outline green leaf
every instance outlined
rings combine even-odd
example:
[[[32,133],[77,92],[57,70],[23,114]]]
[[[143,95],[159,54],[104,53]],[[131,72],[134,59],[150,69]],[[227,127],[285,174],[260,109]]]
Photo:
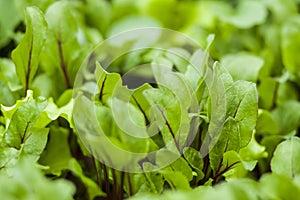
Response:
[[[102,191],[100,190],[98,185],[91,179],[89,177],[85,176],[84,172],[81,167],[77,160],[73,158],[74,159],[71,159],[69,164],[69,168],[74,174],[80,178],[85,185],[88,191],[89,197],[90,200],[92,200],[97,196],[105,196],[106,194]]]
[[[53,101],[53,99],[49,99],[47,102],[47,105],[41,114],[42,115],[38,118],[36,123],[39,124],[40,127],[43,127],[47,125],[52,121],[56,120],[59,116],[61,113],[61,111]]]
[[[160,200],[171,200],[194,199],[198,199],[200,198],[206,200],[224,199],[237,200],[242,199],[251,200],[255,200],[259,198],[259,185],[254,181],[250,179],[233,179],[228,182],[225,182],[214,187],[201,186],[194,189],[190,191],[178,190],[180,191],[166,191],[162,195],[144,194],[138,194],[129,200],[147,200],[151,199]]]
[[[129,17],[125,17],[120,20],[113,23],[110,27],[107,34],[108,36],[112,36],[122,32],[127,31],[134,29],[150,27],[160,27],[160,24],[152,18],[150,18],[146,16],[127,16]],[[120,41],[123,42],[125,41]]]
[[[224,170],[229,166],[233,166],[227,170],[223,175],[226,179],[227,180],[229,180],[235,178],[242,178],[246,176],[247,175],[247,171],[243,165],[243,164],[239,155],[236,151],[228,151],[224,153],[223,162],[223,164],[220,171]],[[254,168],[255,164],[253,167]]]
[[[110,101],[109,106],[111,110],[106,116],[102,115],[102,118],[98,118],[99,121],[103,121],[107,116],[111,115],[113,123],[112,123],[111,127],[108,127],[109,133],[117,138],[119,138],[122,143],[122,146],[126,146],[131,152],[142,153],[146,153],[150,151],[149,147],[150,148],[155,146],[149,136],[146,129],[145,119],[143,113],[139,109],[129,102],[125,102],[116,98],[112,98]],[[99,122],[104,125],[105,127],[104,123]],[[96,111],[97,113],[97,108]]]
[[[237,6],[236,8],[231,7],[231,5],[226,2],[219,1],[215,3],[214,4],[214,11],[218,18],[222,21],[233,25],[239,28],[244,29],[250,28],[256,25],[262,24],[266,20],[267,14],[267,10],[264,4],[257,1],[238,1]]]
[[[285,67],[298,77],[300,77],[299,69],[300,63],[299,59],[297,59],[297,51],[300,47],[300,37],[298,33],[298,29],[300,28],[300,18],[298,15],[297,17],[293,17],[288,20],[284,25],[282,31],[281,38],[282,36],[281,48],[282,46],[282,56]]]
[[[258,85],[259,103],[260,108],[265,109],[271,109],[274,105],[276,101],[276,96],[277,88],[279,83],[274,79],[269,77],[262,79],[260,84]]]
[[[232,117],[238,123],[240,135],[240,146],[242,147],[247,145],[251,138],[254,129],[256,124],[257,116],[257,110],[258,104],[257,106],[258,99],[255,84],[249,82],[243,81],[235,81],[233,86],[227,89],[226,93],[227,99],[226,97],[227,107],[227,115]]]
[[[55,0],[41,0],[43,1],[37,0],[25,0],[23,1],[14,1],[15,4],[19,11],[19,13],[22,13],[23,15],[24,8],[28,7],[29,6],[35,6],[42,10],[44,12],[48,6],[49,7],[53,2],[54,4]]]
[[[151,135],[155,134],[151,130],[156,130],[154,131],[160,130],[164,143],[166,144],[172,149],[176,152],[181,151],[181,147],[180,142],[185,142],[186,138],[186,133],[188,133],[189,126],[182,126],[186,124],[185,123],[189,122],[187,116],[187,111],[182,110],[180,103],[176,97],[173,92],[166,88],[160,89],[156,89],[152,88],[154,89],[149,89],[144,91],[144,95],[151,106],[150,113],[150,122],[153,123],[153,129],[149,128]],[[181,134],[182,131],[184,134]]]
[[[32,80],[34,76],[37,71],[40,59],[40,55],[46,36],[47,26],[46,22],[42,13],[38,8],[34,7],[27,7],[26,12],[26,21],[27,25],[26,32],[23,39],[18,46],[12,53],[12,58],[16,66],[16,71],[20,81],[26,90],[28,89]]]
[[[157,166],[158,168],[163,167],[165,167],[158,171],[164,178],[168,183],[172,189],[190,190],[191,189],[189,183],[192,179],[193,175],[192,174],[192,170],[189,166],[187,162],[181,157],[178,157],[177,155],[170,151],[162,149],[161,149],[157,152],[156,156],[156,160]]]
[[[264,63],[264,61],[260,58],[256,56],[252,55],[248,53],[240,53],[236,54],[232,54],[228,55],[222,57],[221,61],[221,65],[225,67],[229,72],[234,80],[244,80],[249,81],[256,82],[258,77],[258,74]]]
[[[95,77],[98,87],[99,91],[99,95],[98,99],[104,103],[107,103],[107,99],[113,96],[119,95],[118,92],[119,92],[118,88],[122,85],[121,78],[120,74],[114,73],[109,73],[104,70],[101,65],[97,62],[96,64]]]
[[[1,173],[4,173],[4,175],[7,170],[10,170],[11,167],[15,166],[15,165],[19,159],[19,151],[14,148],[5,147],[0,149],[0,165]]]
[[[153,193],[160,194],[163,190],[165,188],[163,188],[165,181],[162,174],[161,174],[157,171],[149,171],[150,170],[148,169],[153,169],[154,166],[150,163],[148,162],[144,162],[143,165],[143,169],[150,172],[143,173],[142,176],[143,176],[145,181],[145,185],[148,187],[147,190]],[[138,185],[135,185],[137,186],[133,189],[137,190],[137,188],[142,188]]]
[[[114,97],[111,101],[111,105],[110,105],[113,115],[114,121],[121,130],[127,135],[129,135],[138,138],[148,138],[148,133],[147,135],[146,128],[145,119],[143,113],[137,108],[130,103],[129,102],[125,102]]]
[[[256,89],[254,84],[249,82],[243,81],[236,81],[228,88],[226,92],[227,114],[228,118],[226,120],[224,124],[223,129],[218,138],[213,138],[217,140],[216,143],[212,143],[212,149],[209,155],[212,167],[214,171],[217,169],[221,161],[224,152],[231,150],[238,152],[241,148],[246,146],[250,142],[254,128],[255,128],[257,117],[257,94]]]
[[[68,181],[62,179],[58,180],[50,180],[43,176],[43,174],[37,168],[35,164],[23,159],[24,160],[19,161],[15,167],[11,168],[11,172],[10,176],[0,174],[0,190],[1,198],[6,199],[43,199],[47,200],[60,199],[64,199],[69,200],[73,199],[73,194],[75,190],[75,186]]]
[[[191,106],[193,98],[191,89],[186,78],[179,73],[174,73],[171,68],[165,66],[163,62],[158,59],[155,60],[155,61],[151,63],[151,67],[157,84],[162,87],[167,88],[174,94],[180,103],[181,109],[185,110]]]
[[[78,96],[74,103],[73,117],[75,122],[76,130],[80,133],[81,139],[86,148],[96,156],[96,158],[101,160],[106,163],[110,166],[114,166],[120,170],[126,167],[135,167],[134,169],[139,171],[140,167],[137,161],[145,156],[142,154],[148,147],[147,140],[139,140],[136,138],[125,135],[112,119],[111,111],[104,106],[97,103],[93,103],[87,98],[83,96]],[[138,160],[132,160],[133,157],[131,153],[129,153],[134,151],[142,153],[134,157]],[[107,125],[111,124],[110,127]],[[109,123],[105,125],[105,123]]]
[[[80,19],[80,15],[77,9],[79,8],[80,3],[72,1],[56,1],[48,7],[45,14],[45,18],[48,24],[47,41],[46,39],[45,48],[41,55],[42,59],[42,63],[41,65],[45,72],[53,81],[52,90],[55,94],[54,98],[57,98],[64,90],[72,87],[77,72],[83,60],[83,56],[85,56],[89,53],[85,51],[91,48],[87,45],[81,46],[81,38],[85,44],[85,35],[79,30]],[[61,84],[63,80],[64,84]]]
[[[246,165],[248,161],[251,166],[251,162],[255,162],[262,158],[264,158],[268,156],[268,153],[264,150],[266,150],[266,147],[258,143],[255,138],[255,134],[253,134],[251,140],[247,146],[241,149],[240,148],[239,154],[244,165],[247,170],[253,170],[254,166],[252,168],[248,168]]]
[[[185,177],[181,171],[164,171],[164,170],[160,172],[166,180],[172,189],[185,190],[191,190],[189,183],[186,176]]]
[[[70,160],[72,159],[68,142],[68,130],[64,128],[60,127],[50,126],[49,140],[44,151],[39,160],[39,163],[43,165],[50,167],[48,168],[50,169],[46,170],[52,174],[59,176],[62,172],[63,171],[61,170],[68,169]]]
[[[75,13],[72,13],[72,10],[76,4],[68,2],[56,2],[49,6],[46,12],[45,17],[49,26],[49,30],[51,34],[53,34],[54,38],[61,41],[63,43],[71,40],[76,37],[76,35],[72,35],[77,29],[77,23],[71,20],[75,20]]]
[[[24,143],[32,133],[32,128],[36,126],[37,127],[39,127],[39,124],[36,124],[37,119],[39,118],[43,110],[46,106],[47,103],[45,99],[40,99],[36,100],[32,99],[22,105],[19,106],[13,115],[9,124],[6,134],[4,135],[4,139],[7,144],[11,147],[14,147],[18,149],[20,148],[20,145]]]
[[[8,43],[9,39],[11,39],[14,31],[15,26],[16,27],[20,20],[20,17],[17,12],[14,1],[0,1],[0,36],[1,34],[0,43],[0,48],[1,48]]]
[[[52,86],[55,85],[55,81],[49,77],[49,75],[45,73],[41,73],[43,74],[38,74],[35,78],[32,83],[31,88],[34,92],[35,95],[46,97],[46,98],[51,97],[56,97],[56,92],[54,87]]]
[[[150,84],[143,84],[143,85],[135,89],[134,90],[132,94],[132,99],[131,97],[130,102],[140,109],[143,112],[146,122],[150,123],[149,122],[150,118],[149,114],[149,110],[151,106],[147,100],[145,94],[144,96],[144,91],[152,88]]]
[[[31,131],[30,135],[29,135],[21,148],[21,156],[26,156],[30,157],[34,160],[37,161],[39,158],[45,147],[47,142],[49,129],[47,128],[33,128]]]
[[[256,130],[257,134],[274,134],[278,133],[279,129],[278,125],[275,121],[271,113],[266,110],[259,110],[258,118],[257,121]]]
[[[203,198],[206,199],[212,199],[210,200],[217,199],[228,199],[237,200],[241,199],[254,200],[259,198],[259,185],[254,181],[250,179],[242,178],[238,179],[233,179],[228,182],[229,183],[224,183],[217,186],[212,190],[204,190],[203,193]]]
[[[5,83],[6,82],[4,82],[0,80],[0,94],[1,92],[0,99],[0,104],[8,106],[13,105],[15,101],[14,95],[13,94]]]
[[[191,1],[184,2],[180,2],[173,0],[167,0],[163,1],[155,0],[147,0],[140,4],[141,10],[141,12],[154,18],[158,20],[164,25],[164,27],[176,30],[183,28],[193,22],[194,17],[197,12],[196,7],[197,9],[195,2]],[[164,12],[167,10],[171,11],[173,12]]]
[[[300,139],[297,137],[293,137],[279,144],[276,149],[274,153],[273,157],[271,161],[271,166],[272,172],[283,175],[285,175],[292,178],[300,174]]]
[[[260,180],[260,185],[259,183],[260,189],[260,193],[261,199],[296,199],[298,198],[300,194],[300,190],[298,186],[288,177],[276,174],[265,174]]]
[[[221,163],[221,160],[225,152],[228,151],[232,150],[238,152],[241,147],[241,139],[240,131],[238,125],[238,124],[234,119],[230,117],[226,121],[223,127],[223,129],[219,137],[217,142],[209,154],[210,162],[212,169],[213,169],[215,173]]]
[[[28,89],[27,94],[25,98],[21,100],[17,100],[15,104],[11,106],[5,106],[1,105],[1,110],[6,120],[6,124],[7,126],[10,122],[14,114],[19,107],[30,100],[34,99],[33,98],[33,93],[30,89],[29,91]]]
[[[205,175],[202,171],[202,170],[204,163],[202,158],[200,152],[195,149],[191,147],[186,147],[183,152],[184,152],[184,157],[187,161],[190,166],[196,171],[197,175],[196,180],[201,180]]]
[[[18,79],[18,75],[17,77],[15,66],[12,60],[10,59],[3,58],[1,59],[0,60],[0,77],[3,82],[7,85],[12,92],[16,91],[22,88],[22,87]]]
[[[283,104],[277,107],[271,113],[272,116],[277,124],[279,128],[279,134],[288,134],[293,131],[297,130],[300,124],[300,113],[298,112],[300,108],[300,104],[298,101],[294,101],[292,100],[290,101],[284,102]]]
[[[50,138],[45,150],[39,159],[39,163],[48,167],[47,172],[59,176],[63,173],[64,170],[70,170],[79,178],[80,178],[83,183],[86,187],[88,191],[89,197],[91,199],[98,195],[103,196],[104,194],[101,190],[100,192],[98,185],[91,179],[86,176],[82,170],[80,165],[79,165],[78,161],[73,158],[70,151],[70,145],[68,141],[69,133],[67,129],[60,127],[50,126],[50,133],[49,138]]]
[[[264,166],[262,162],[260,166],[265,168],[265,169],[269,170],[271,160],[273,156],[273,154],[275,150],[279,143],[280,143],[285,140],[284,139],[282,136],[278,135],[271,135],[269,136],[264,136],[260,143],[265,147],[266,147],[266,151],[268,155],[268,157],[266,159],[267,162],[265,164]]]
[[[298,88],[291,82],[284,82],[279,84],[277,92],[277,97],[276,102],[278,106],[279,106],[283,104],[288,101],[293,100],[297,101],[299,97]]]
[[[107,29],[109,24],[112,16],[112,7],[110,3],[105,1],[99,1],[91,0],[87,0],[85,6],[86,14],[85,12],[86,16],[87,23],[93,25],[91,26],[98,28],[103,34]],[[98,22],[101,21],[101,23]]]

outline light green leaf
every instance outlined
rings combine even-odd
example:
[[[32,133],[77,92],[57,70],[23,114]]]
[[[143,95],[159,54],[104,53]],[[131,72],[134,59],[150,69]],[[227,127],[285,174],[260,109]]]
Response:
[[[215,173],[220,163],[224,153],[231,150],[235,151],[239,151],[241,147],[241,138],[240,131],[238,125],[238,124],[234,119],[230,117],[226,121],[223,127],[223,129],[219,137],[217,142],[209,154],[210,162],[212,169],[213,169]]]
[[[143,174],[142,174],[145,178],[146,186],[148,186],[147,191],[158,194],[160,194],[163,190],[164,189],[163,186],[165,182],[163,175],[162,175],[157,171],[150,171],[151,172],[147,172]],[[147,171],[148,171],[150,170],[148,169],[153,169],[154,166],[150,163],[148,162],[144,162],[143,165],[143,169]],[[136,185],[135,190],[140,187],[137,185]]]
[[[183,2],[178,2],[174,0],[166,0],[162,1],[158,0],[147,0],[145,1],[140,1],[139,4],[141,12],[156,19],[164,25],[164,27],[176,30],[183,28],[191,23],[192,23],[195,18],[196,10],[197,6],[196,6],[195,2],[191,1]],[[171,12],[166,12],[166,10],[173,11]]]
[[[279,129],[278,125],[275,121],[271,113],[266,110],[259,110],[258,118],[257,121],[256,130],[257,134],[274,134],[278,133]]]
[[[122,32],[127,31],[134,29],[152,27],[160,27],[160,24],[152,18],[150,18],[146,16],[130,16],[122,18],[118,21],[114,22],[109,29],[107,34],[108,36],[112,36]],[[120,42],[124,42],[126,41],[122,41]]]
[[[19,161],[17,165],[10,170],[10,176],[0,174],[0,190],[1,198],[6,199],[22,199],[26,200],[33,199],[43,199],[47,200],[60,199],[64,199],[69,200],[73,199],[73,193],[75,192],[75,188],[73,184],[68,181],[62,179],[60,180],[50,180],[43,176],[43,174],[37,169],[36,164],[24,159]]]
[[[145,90],[150,89],[152,88],[150,84],[143,84],[143,85],[137,88],[133,91],[132,96],[130,100],[131,103],[135,105],[142,111],[145,116],[145,121],[149,123],[150,118],[149,114],[149,110],[151,106],[147,100],[143,93],[144,93]]]
[[[237,200],[243,199],[248,200],[257,200],[259,197],[259,185],[254,181],[250,179],[233,179],[228,182],[225,182],[214,187],[201,186],[194,189],[190,191],[183,191],[185,190],[177,191],[166,191],[162,195],[144,194],[138,194],[129,200],[148,200],[152,199],[159,200],[171,200],[194,199],[198,199],[200,198],[206,200],[224,199]]]
[[[125,102],[116,98],[112,98],[114,99],[111,99],[111,105],[110,105],[113,115],[113,117],[114,121],[123,132],[128,135],[138,138],[148,138],[148,133],[147,135],[146,128],[145,119],[143,113],[137,108],[130,103],[129,102]]]
[[[223,174],[227,181],[228,180],[234,178],[242,178],[246,176],[247,172],[241,161],[241,159],[239,155],[236,151],[228,151],[224,153],[223,164],[220,171],[224,170],[227,167],[233,165],[230,169]],[[255,165],[257,163],[254,163],[254,167]]]
[[[264,61],[260,58],[256,56],[252,55],[248,53],[236,53],[238,54],[233,54],[227,55],[222,57],[221,61],[221,65],[225,67],[229,72],[234,80],[244,80],[249,81],[256,82],[258,77],[258,74],[264,63]]]
[[[19,107],[30,100],[34,99],[33,98],[33,93],[30,89],[29,91],[28,89],[26,97],[21,100],[17,100],[15,104],[11,106],[8,107],[8,106],[1,105],[1,110],[4,116],[6,121],[5,122],[7,126],[8,126],[14,114]]]
[[[91,0],[87,0],[85,4],[86,12],[86,17],[87,23],[92,25],[92,26],[96,27],[104,34],[107,29],[109,24],[112,16],[112,7],[110,3],[105,1],[99,1]],[[98,22],[101,21],[101,23]]]
[[[43,127],[47,126],[50,122],[55,120],[60,116],[61,112],[61,111],[53,101],[53,99],[51,98],[47,101],[47,105],[36,122],[37,125],[35,126]]]
[[[209,155],[212,167],[214,171],[218,168],[218,166],[221,161],[224,152],[231,150],[239,152],[240,148],[247,146],[246,145],[250,142],[254,128],[255,128],[257,117],[257,94],[256,89],[254,84],[249,82],[243,81],[236,81],[228,88],[226,92],[227,114],[228,118],[226,120],[221,133],[217,139],[216,143],[211,143],[214,145]]]
[[[271,166],[272,172],[273,172],[277,174],[285,175],[292,178],[300,174],[300,139],[297,137],[293,137],[279,144],[276,149],[274,153],[273,157],[271,161]]]
[[[300,111],[299,113],[300,108],[300,104],[298,101],[294,101],[292,100],[290,101],[284,102],[283,104],[275,108],[271,113],[272,116],[277,124],[279,128],[279,134],[288,134],[295,129],[296,131],[300,124]]]
[[[266,159],[267,162],[266,165],[262,165],[260,166],[266,168],[264,169],[269,169],[269,165],[273,156],[273,154],[275,150],[279,143],[280,143],[285,140],[284,139],[283,136],[277,135],[266,135],[268,136],[264,136],[260,143],[266,148],[266,153],[267,151],[268,157]]]
[[[11,92],[9,88],[5,83],[4,81],[0,80],[0,104],[3,105],[10,106],[14,104],[15,100],[13,93]]]
[[[300,27],[300,18],[298,15],[297,17],[293,17],[288,20],[284,25],[283,27],[281,36],[282,38],[281,46],[282,50],[282,56],[285,67],[298,77],[300,77],[299,69],[300,63],[299,59],[297,59],[298,53],[297,55],[297,51],[300,47],[300,35],[299,37],[298,31]]]
[[[183,150],[184,154],[184,157],[187,161],[190,166],[197,172],[197,175],[196,180],[201,180],[205,175],[202,171],[202,170],[204,163],[199,151],[191,147],[187,147]]]
[[[25,0],[23,1],[13,0],[16,6],[19,11],[20,14],[23,14],[24,8],[28,7],[29,6],[35,6],[42,10],[44,12],[48,6],[49,7],[53,2],[54,4],[55,0]]]
[[[156,154],[156,163],[158,167],[166,167],[162,169],[163,173],[166,171],[173,172],[178,172],[182,173],[188,181],[191,181],[193,177],[192,169],[191,168],[184,158],[180,157],[174,153],[170,151],[164,149],[160,149]]]
[[[270,77],[269,77],[262,79],[260,85],[259,83],[257,90],[258,88],[259,100],[259,104],[260,108],[265,109],[271,109],[274,105],[276,101],[276,94],[278,86],[279,83],[274,79]]]
[[[12,53],[12,58],[16,66],[16,71],[20,81],[26,90],[28,89],[32,80],[34,76],[37,71],[40,59],[40,54],[46,37],[47,25],[42,12],[38,8],[34,7],[27,7],[26,12],[26,20],[27,26],[25,36],[17,47]]]
[[[71,2],[56,2],[50,5],[46,11],[45,16],[46,19],[49,26],[49,30],[51,35],[57,40],[61,41],[63,43],[70,41],[76,37],[76,35],[71,35],[77,32],[77,24],[75,20],[75,13],[73,13],[72,9],[74,9],[75,4]]]
[[[0,149],[0,165],[1,173],[4,173],[12,167],[16,165],[16,164],[19,159],[19,154],[20,154],[18,150],[14,148],[5,147]]]
[[[64,169],[68,169],[70,160],[72,159],[68,142],[68,130],[64,128],[60,127],[50,126],[49,140],[44,151],[39,160],[39,163],[46,166],[49,166],[49,170],[46,170],[52,174],[57,175],[59,176]]]
[[[0,77],[2,81],[4,81],[11,91],[16,91],[22,88],[22,86],[19,81],[16,72],[15,66],[12,60],[10,59],[9,59],[4,58],[0,59]]]
[[[247,170],[253,170],[254,166],[249,168],[247,165],[249,163],[253,163],[253,161],[256,163],[259,159],[264,158],[268,156],[268,153],[264,150],[266,150],[266,147],[263,146],[258,143],[255,138],[255,134],[253,134],[251,140],[245,148],[240,149],[239,154],[244,165]]]
[[[45,14],[45,18],[48,24],[47,40],[46,41],[45,48],[41,55],[42,59],[42,67],[47,74],[53,81],[53,91],[55,94],[55,98],[59,96],[64,90],[72,87],[77,72],[83,60],[83,56],[89,54],[85,51],[91,47],[89,45],[81,46],[80,44],[81,40],[85,44],[84,34],[79,32],[80,15],[77,9],[80,4],[79,2],[69,1],[56,1],[48,7]],[[64,84],[61,84],[63,80]]]
[[[44,73],[40,74],[38,74],[34,79],[32,83],[31,88],[34,92],[35,95],[46,97],[46,98],[51,97],[56,98],[56,92],[54,87],[52,86],[55,84],[55,80],[52,79],[48,74]]]
[[[32,129],[30,132],[30,133],[21,148],[21,157],[24,156],[30,157],[31,158],[35,161],[37,161],[39,158],[45,147],[47,142],[49,129],[47,128],[32,128]]]
[[[113,96],[114,95],[120,95],[116,92],[119,92],[118,88],[122,85],[121,78],[120,74],[114,73],[109,73],[105,71],[99,63],[96,63],[95,78],[98,85],[99,93],[99,100],[105,103],[107,103],[107,99]]]
[[[39,117],[46,106],[47,103],[45,99],[40,99],[36,100],[32,99],[22,105],[19,106],[13,115],[9,124],[6,134],[4,135],[4,139],[7,144],[11,147],[14,147],[18,149],[20,148],[20,145],[24,143],[32,133],[31,132],[32,127],[39,126],[36,122]]]
[[[0,1],[0,36],[1,34],[0,41],[0,48],[1,48],[8,43],[9,39],[11,39],[15,27],[16,27],[20,20],[20,16],[18,14],[15,6],[14,1]]]
[[[227,2],[219,1],[214,4],[214,9],[215,13],[221,21],[231,24],[239,28],[245,29],[250,28],[256,25],[262,24],[266,19],[267,15],[267,10],[264,4],[258,1],[251,1],[245,0],[247,1],[238,1],[237,6],[238,7],[234,8],[229,4]]]
[[[260,194],[261,199],[296,199],[298,198],[300,194],[300,190],[298,186],[288,177],[276,174],[264,174],[260,180],[259,188]]]
[[[185,118],[187,115],[187,110],[186,113],[183,113],[182,108],[176,97],[173,92],[166,88],[159,89],[153,88],[151,89],[145,90],[143,94],[144,94],[148,102],[151,106],[150,113],[150,122],[153,123],[154,129],[148,129],[151,130],[160,130],[164,143],[169,145],[169,148],[173,149],[176,153],[180,148],[179,141],[180,141],[178,137],[184,141],[184,135],[180,135],[182,125],[185,123]],[[188,126],[183,128],[189,128]],[[153,135],[152,131],[150,134]],[[187,133],[188,131],[184,132]]]
[[[293,100],[297,101],[299,97],[298,88],[291,82],[285,81],[287,82],[280,83],[278,87],[277,93],[277,97],[276,102],[279,107],[281,105],[288,101]]]
[[[183,175],[184,174],[180,171],[164,171],[164,170],[160,172],[166,180],[170,186],[174,191],[176,189],[181,190],[191,190],[187,177]]]
[[[257,116],[258,98],[255,84],[249,82],[243,81],[236,81],[230,89],[229,87],[226,93],[227,111],[227,115],[232,117],[238,123],[240,135],[240,146],[242,147],[247,145],[251,138],[254,129],[256,124]]]

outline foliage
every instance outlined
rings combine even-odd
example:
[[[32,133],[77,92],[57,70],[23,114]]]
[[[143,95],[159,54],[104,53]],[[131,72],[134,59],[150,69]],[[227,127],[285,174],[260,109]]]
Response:
[[[297,199],[300,194],[300,132],[300,104],[299,100],[300,82],[300,62],[297,55],[300,44],[299,29],[300,25],[299,0],[236,0],[232,1],[150,0],[131,1],[127,0],[76,0],[72,1],[36,0],[0,0],[0,196],[4,199],[171,199],[274,199]],[[196,73],[192,66],[168,53],[152,51],[141,51],[126,55],[112,63],[112,67],[104,70],[99,63],[95,64],[97,85],[86,85],[86,87],[95,87],[94,102],[84,96],[73,97],[75,78],[85,58],[100,42],[122,31],[149,26],[177,30],[197,41],[206,51],[202,54],[183,48],[175,50],[188,57],[188,63],[202,56],[204,61],[196,66],[203,74]],[[125,87],[126,81],[120,77],[137,65],[151,62],[155,80],[162,85],[144,84],[132,89]],[[108,140],[123,150],[138,153],[156,152],[145,158],[126,157],[121,154],[109,155],[111,149],[102,147],[105,142],[101,136],[92,133],[99,131],[97,123]],[[122,165],[124,170],[133,163],[144,173],[131,173],[109,167],[113,165]],[[100,157],[110,156],[115,163],[100,163],[91,153],[91,149],[101,152]],[[213,64],[206,60],[207,53],[217,62]],[[204,77],[209,73],[212,82],[207,83]],[[79,138],[79,131],[86,133],[87,138]],[[163,64],[166,68],[155,68],[155,64]],[[192,130],[194,138],[187,144]],[[154,136],[145,138],[135,136],[144,136],[150,133]],[[85,116],[95,116],[95,122]],[[221,101],[226,101],[223,107],[218,106]],[[76,120],[81,121],[80,126],[76,128]],[[123,95],[115,96],[115,89]],[[210,34],[216,35],[213,42]],[[127,102],[129,93],[133,97]],[[128,120],[128,109],[132,117]],[[161,131],[155,135],[158,126]],[[132,121],[139,126],[131,126]],[[126,135],[131,131],[136,135]],[[191,129],[191,123],[197,128]],[[121,43],[125,46],[131,43]],[[149,124],[154,125],[144,129]]]

